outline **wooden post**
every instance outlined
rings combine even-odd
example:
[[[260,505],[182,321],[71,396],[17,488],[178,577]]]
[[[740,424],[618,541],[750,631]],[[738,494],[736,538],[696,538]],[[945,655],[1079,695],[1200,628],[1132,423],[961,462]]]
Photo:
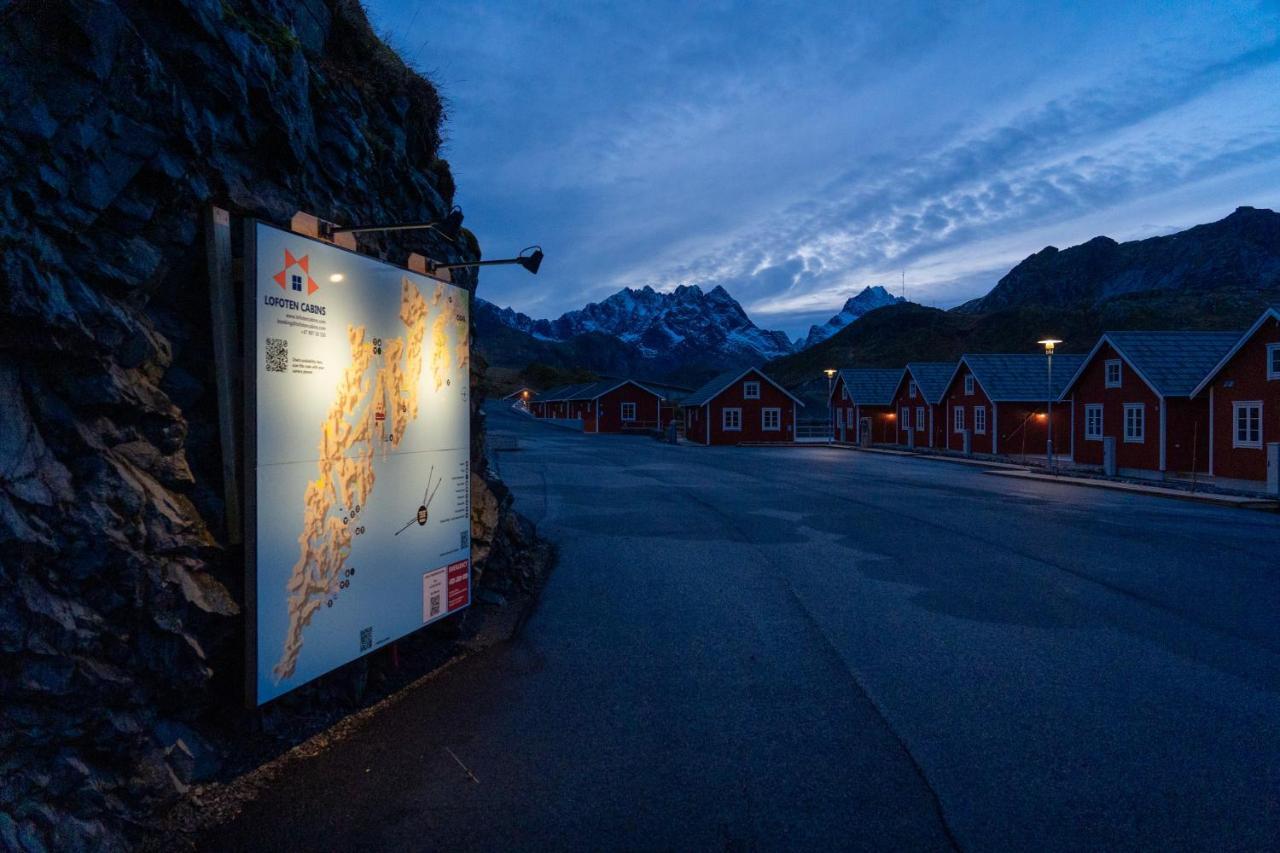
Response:
[[[236,545],[242,543],[242,533],[239,470],[240,459],[236,412],[235,377],[239,375],[236,347],[236,298],[233,291],[230,216],[229,211],[210,205],[205,212],[206,251],[210,290],[211,323],[224,492],[226,536],[228,544]]]

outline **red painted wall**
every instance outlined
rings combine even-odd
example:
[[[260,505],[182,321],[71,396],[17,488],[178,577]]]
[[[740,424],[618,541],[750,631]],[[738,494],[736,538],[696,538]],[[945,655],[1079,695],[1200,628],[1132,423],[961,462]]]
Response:
[[[1104,344],[1088,363],[1072,389],[1074,420],[1074,461],[1080,464],[1101,466],[1103,462],[1103,441],[1085,438],[1085,406],[1100,403],[1103,407],[1103,435],[1115,437],[1118,468],[1159,471],[1159,398],[1140,378],[1127,362],[1123,363],[1120,388],[1105,388],[1104,364],[1107,360],[1119,357],[1112,347]],[[1141,443],[1125,443],[1123,431],[1124,403],[1142,403],[1145,407],[1145,440]]]
[[[659,397],[632,383],[628,383],[611,391],[599,398],[598,403],[599,420],[598,425],[593,412],[590,426],[585,429],[601,432],[621,432],[623,428],[621,408],[623,402],[631,402],[636,404],[636,426],[642,425],[649,429],[655,428],[659,413]]]
[[[1009,456],[1032,455],[1043,455],[1047,453],[1048,421],[1046,410],[1046,401],[1029,401],[1011,402],[1005,401],[997,404],[996,441],[996,453]],[[1071,401],[1055,402],[1053,409],[1055,456],[1070,456],[1072,447],[1071,420]]]
[[[901,413],[904,407],[909,409],[909,424],[914,437],[915,447],[929,447],[934,445],[930,442],[937,436],[941,434],[937,428],[937,414],[918,389],[915,398],[910,397],[910,378],[906,371],[895,392],[893,403],[890,409],[896,415],[893,421],[895,442],[903,446],[907,445],[907,432],[903,429]],[[917,424],[917,412],[918,408],[923,408],[923,424]],[[933,432],[930,431],[930,412],[935,417]]]
[[[965,428],[973,432],[971,447],[974,453],[992,454],[992,436],[996,425],[992,405],[981,385],[975,378],[973,395],[965,395],[965,376],[971,374],[966,364],[961,366],[942,396],[942,402],[935,413],[935,418],[942,417],[944,421],[942,428],[945,432],[945,448],[958,452],[963,451],[963,435],[953,429],[955,407],[965,408]],[[985,434],[974,432],[974,410],[978,407],[985,407],[987,420]]]
[[[1280,321],[1271,318],[1261,326],[1220,372],[1212,384],[1213,430],[1213,474],[1220,477],[1255,480],[1266,480],[1266,443],[1280,441],[1280,380],[1267,380],[1266,344],[1280,343]],[[1262,448],[1233,448],[1234,423],[1232,403],[1239,401],[1262,401]],[[1207,388],[1197,399],[1210,397]]]
[[[794,415],[797,404],[792,399],[769,382],[759,372],[753,370],[727,388],[709,402],[711,445],[733,445],[743,442],[794,441]],[[742,429],[738,431],[727,431],[722,428],[724,408],[742,408]],[[776,431],[765,431],[761,428],[763,408],[780,408],[780,429]],[[758,381],[760,385],[760,399],[747,399],[743,397],[743,384],[749,381]]]

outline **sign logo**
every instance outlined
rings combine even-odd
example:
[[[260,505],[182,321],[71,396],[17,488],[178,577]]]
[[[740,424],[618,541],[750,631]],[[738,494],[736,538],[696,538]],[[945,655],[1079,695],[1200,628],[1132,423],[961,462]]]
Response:
[[[286,248],[284,254],[284,268],[272,278],[283,290],[301,293],[305,290],[305,294],[309,296],[319,289],[317,283],[309,276],[309,255],[304,255],[296,257]]]

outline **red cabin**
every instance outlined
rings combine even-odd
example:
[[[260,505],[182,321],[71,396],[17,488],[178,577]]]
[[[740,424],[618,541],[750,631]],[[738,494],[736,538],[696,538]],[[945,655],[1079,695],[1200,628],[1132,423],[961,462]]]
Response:
[[[569,417],[582,419],[584,433],[616,433],[631,430],[658,430],[670,422],[672,409],[663,406],[662,394],[630,379],[613,379],[594,383],[573,394],[569,400]]]
[[[796,411],[803,403],[757,368],[727,372],[716,377],[692,393],[682,401],[685,417],[685,437],[690,441],[710,445],[734,445],[746,442],[791,442],[795,440]]]
[[[892,443],[896,440],[895,415],[892,406],[895,390],[903,374],[903,369],[859,368],[846,368],[838,371],[829,395],[834,440],[851,443],[859,442],[864,434],[870,443]]]
[[[1267,481],[1267,444],[1280,442],[1280,307],[1271,307],[1239,338],[1228,352],[1192,391],[1194,400],[1207,400],[1209,411],[1209,446],[1208,473],[1216,478],[1246,481]]]
[[[567,419],[571,417],[570,410],[570,399],[577,393],[589,387],[595,383],[583,383],[579,384],[559,386],[538,394],[529,404],[531,414],[538,418],[557,419]]]
[[[1055,453],[1065,458],[1072,455],[1070,404],[1056,405],[1066,384],[1085,359],[1081,354],[1054,354],[1051,379],[1047,357],[1042,354],[965,354],[957,365],[941,397],[938,410],[945,436],[944,446],[951,451],[963,451],[965,432],[970,433],[971,451],[979,454],[1046,455],[1049,435],[1049,400],[1055,401],[1052,432]]]
[[[1097,467],[1104,465],[1104,438],[1114,438],[1117,471],[1122,474],[1163,477],[1168,472],[1207,472],[1209,455],[1209,406],[1207,396],[1192,400],[1190,395],[1240,338],[1239,332],[1108,332],[1103,335],[1064,389],[1063,397],[1072,396],[1073,418],[1074,462]]]
[[[940,411],[934,412],[956,367],[956,362],[911,362],[901,373],[890,408],[897,415],[893,420],[896,431],[896,443],[909,447],[941,447],[945,442],[945,430]]]

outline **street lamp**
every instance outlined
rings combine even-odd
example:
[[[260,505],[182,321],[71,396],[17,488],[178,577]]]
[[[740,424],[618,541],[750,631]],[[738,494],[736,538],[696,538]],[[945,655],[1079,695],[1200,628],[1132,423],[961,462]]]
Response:
[[[443,264],[428,261],[428,269],[432,274],[438,270],[447,270],[490,265],[519,264],[532,274],[537,274],[544,256],[541,246],[528,246],[515,258]]]
[[[321,236],[331,241],[339,234],[354,234],[374,232],[417,230],[430,229],[439,233],[451,242],[455,242],[459,237],[464,216],[460,208],[455,205],[443,219],[417,223],[400,223],[385,225],[360,225],[345,227],[337,227],[331,223],[321,223]]]
[[[826,375],[828,382],[828,418],[831,431],[832,440],[835,440],[835,422],[833,408],[835,403],[832,399],[833,385],[833,379],[837,371],[832,368],[827,368],[822,371]]]
[[[1057,339],[1048,338],[1037,341],[1044,347],[1047,360],[1047,411],[1048,415],[1047,434],[1047,463],[1050,471],[1054,470],[1053,441],[1052,404],[1053,400],[1052,359],[1055,346],[1063,341]]]

